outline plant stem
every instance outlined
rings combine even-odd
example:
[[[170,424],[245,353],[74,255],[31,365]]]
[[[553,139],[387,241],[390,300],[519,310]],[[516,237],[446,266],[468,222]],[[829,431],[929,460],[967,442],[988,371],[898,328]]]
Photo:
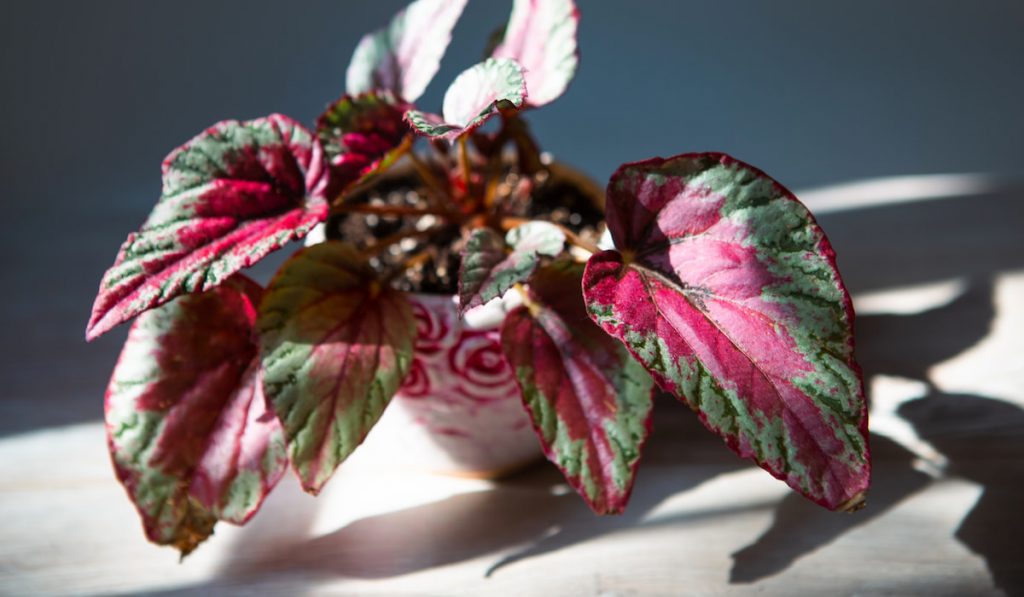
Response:
[[[383,279],[383,283],[387,284],[410,268],[427,261],[431,257],[432,247],[428,247],[408,257],[394,267]]]
[[[414,168],[421,179],[431,192],[428,197],[436,207],[443,209],[444,205],[443,199],[449,197],[449,192],[440,183],[428,165],[413,152],[407,154]]]
[[[459,144],[458,157],[463,178],[467,192],[470,190],[471,175],[468,150],[467,145],[467,135],[459,136]]]
[[[330,203],[333,208],[344,203],[344,198],[355,191],[364,187],[368,181],[370,181],[385,170],[378,167],[377,170],[363,177],[361,181],[349,185],[340,192]],[[414,135],[407,135],[402,141],[400,145],[395,149],[390,164],[396,162],[404,155],[411,155],[410,150],[414,141]]]
[[[582,238],[564,226],[556,224],[563,232],[569,242],[586,251],[594,254],[604,251],[600,248],[595,244]]]
[[[499,213],[495,204],[497,189],[500,183],[502,168],[503,164],[499,153],[496,157],[492,156],[490,160],[484,190],[483,204],[485,208],[493,213]]]
[[[508,130],[508,134],[516,146],[520,168],[525,174],[532,175],[544,168],[540,158],[540,149],[530,133],[525,121],[515,115],[508,118],[505,122]]]
[[[364,254],[374,254],[394,244],[406,239],[427,237],[441,229],[441,227],[436,226],[421,230],[409,230],[397,232],[379,239],[375,242],[367,247],[363,250]]]
[[[345,213],[368,214],[388,216],[423,216],[430,215],[448,218],[455,219],[456,215],[446,210],[430,208],[428,209],[403,206],[356,204],[340,204],[333,209],[334,213]]]
[[[533,301],[525,287],[522,283],[516,283],[514,286],[515,290],[519,293],[523,301],[523,304],[528,310],[533,317],[537,317],[541,307],[534,301]]]

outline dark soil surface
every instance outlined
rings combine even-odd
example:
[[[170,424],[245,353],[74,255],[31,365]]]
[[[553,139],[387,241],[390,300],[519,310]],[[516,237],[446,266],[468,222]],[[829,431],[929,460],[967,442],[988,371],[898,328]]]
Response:
[[[441,294],[456,293],[460,254],[469,227],[456,224],[444,225],[443,219],[435,216],[385,216],[369,214],[349,213],[332,215],[327,224],[327,238],[352,242],[361,248],[367,248],[380,240],[437,226],[441,227],[428,237],[406,238],[376,253],[370,260],[371,265],[383,272],[391,271],[412,256],[423,254],[421,261],[394,278],[392,284],[401,290]],[[556,163],[526,182],[510,167],[497,187],[502,201],[504,217],[544,220],[563,225],[584,239],[596,243],[603,231],[602,189],[577,171]],[[429,190],[411,167],[397,167],[373,180],[365,188],[355,191],[345,200],[345,204],[367,204],[380,207],[395,206],[423,209],[430,209]]]

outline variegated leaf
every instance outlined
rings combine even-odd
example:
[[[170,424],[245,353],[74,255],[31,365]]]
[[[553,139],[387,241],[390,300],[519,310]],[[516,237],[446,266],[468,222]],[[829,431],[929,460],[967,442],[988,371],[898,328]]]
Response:
[[[226,121],[216,124],[170,154],[163,164],[163,194],[140,230],[129,235],[112,266],[103,277],[86,332],[87,339],[93,339],[144,311],[182,294],[208,290],[291,240],[302,237],[328,214],[329,171],[319,142],[302,126],[281,114],[244,122]]]
[[[503,109],[514,109],[522,106],[528,95],[522,66],[513,60],[489,58],[460,74],[446,92],[443,102],[442,117],[410,109],[406,114],[406,119],[415,131],[427,137],[452,141],[480,126]]]
[[[566,236],[558,227],[550,223],[537,221],[520,225],[508,232],[505,239],[489,228],[475,229],[468,239],[461,258],[459,277],[460,314],[500,296],[516,284],[525,282],[537,268],[543,256],[554,257],[563,251]]]
[[[503,349],[515,371],[525,404],[548,458],[559,467],[569,482],[597,514],[621,513],[628,502],[642,448],[649,433],[654,383],[650,376],[621,345],[590,321],[580,291],[583,266],[574,264],[558,264],[540,269],[531,281],[528,302],[508,314],[501,331]]]
[[[270,284],[260,308],[258,323],[265,391],[285,429],[291,461],[305,490],[317,494],[336,468],[360,444],[383,411],[409,369],[416,327],[410,305],[402,293],[382,286],[357,250],[346,242],[330,241],[303,249],[283,265]]]
[[[416,0],[394,16],[387,27],[363,37],[356,48],[347,71],[346,87],[349,94],[356,95],[372,91],[388,91],[409,102],[413,102],[420,97],[439,68],[440,62],[451,39],[451,33],[462,12],[467,0]]]
[[[240,274],[208,292],[181,297],[141,316],[134,322],[106,393],[105,412],[108,441],[115,470],[140,514],[148,538],[155,543],[176,546],[185,556],[211,534],[217,519],[242,524],[254,514],[287,467],[284,437],[277,419],[268,411],[258,378],[257,348],[252,335],[261,288]]]
[[[317,134],[334,169],[334,176],[337,187],[346,188],[377,172],[385,170],[393,164],[402,153],[402,144],[410,131],[403,118],[405,112],[409,106],[386,92],[369,92],[356,96],[345,95],[330,106],[317,120]]]
[[[867,414],[861,374],[853,355],[853,314],[850,299],[836,268],[833,249],[809,212],[790,192],[762,172],[723,154],[688,154],[625,165],[613,175],[608,188],[607,221],[618,251],[604,251],[589,259],[584,279],[584,292],[590,314],[606,331],[621,340],[662,386],[695,409],[707,427],[722,436],[739,455],[750,458],[812,500],[831,509],[852,509],[862,504],[869,481]]]
[[[562,95],[574,76],[579,60],[576,37],[579,18],[579,12],[573,0],[515,0],[511,16],[500,43],[493,52],[494,57],[516,59],[525,69],[527,87],[529,91],[529,105],[537,107],[547,104]]]

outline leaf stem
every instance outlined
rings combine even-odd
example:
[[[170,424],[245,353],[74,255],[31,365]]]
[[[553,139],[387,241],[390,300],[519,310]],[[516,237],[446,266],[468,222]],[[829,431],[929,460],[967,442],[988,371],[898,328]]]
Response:
[[[458,158],[467,193],[470,189],[471,175],[468,150],[467,145],[467,135],[463,135],[459,137],[458,152]]]
[[[430,215],[452,219],[457,219],[457,215],[447,210],[431,208],[427,209],[403,206],[359,204],[342,204],[335,207],[333,211],[335,214],[342,213],[368,214],[388,216],[423,216]]]
[[[531,297],[528,291],[522,283],[516,283],[514,287],[521,297],[523,301],[523,305],[527,308],[531,316],[535,318],[539,315],[540,307]]]
[[[421,179],[431,192],[427,197],[439,208],[443,208],[444,203],[443,199],[449,197],[449,192],[440,183],[428,165],[413,151],[407,154],[413,167]]]
[[[432,247],[428,247],[408,257],[391,269],[383,279],[383,283],[389,283],[410,268],[423,263],[431,257]]]
[[[520,168],[526,175],[532,175],[545,168],[540,158],[540,148],[530,133],[527,123],[516,115],[512,115],[505,122],[509,136],[515,144],[518,156]]]
[[[566,236],[567,240],[572,244],[592,254],[594,254],[604,251],[594,243],[582,238],[578,235],[563,225],[556,224]]]
[[[435,226],[422,230],[410,230],[400,231],[384,237],[369,245],[363,251],[364,254],[375,254],[388,247],[406,239],[427,237],[441,229],[443,227]]]

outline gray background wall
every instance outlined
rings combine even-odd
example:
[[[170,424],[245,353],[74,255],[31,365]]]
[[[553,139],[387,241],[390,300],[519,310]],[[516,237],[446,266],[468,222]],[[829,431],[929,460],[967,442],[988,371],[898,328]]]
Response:
[[[402,1],[127,1],[55,2],[6,2],[0,9],[0,120],[0,198],[3,208],[0,265],[3,392],[0,396],[0,434],[99,417],[103,386],[125,333],[122,329],[88,347],[80,340],[98,281],[127,232],[141,222],[159,193],[159,163],[167,152],[218,119],[254,117],[278,110],[310,123],[326,103],[341,93],[346,63],[360,34],[383,24]],[[544,147],[603,180],[623,161],[695,150],[723,150],[756,164],[794,188],[889,175],[950,172],[988,172],[1024,178],[1024,3],[1014,0],[965,1],[819,0],[693,2],[581,0],[581,70],[565,97],[530,117]],[[436,108],[449,80],[478,59],[488,32],[506,19],[510,2],[471,1],[441,70],[423,105]]]

